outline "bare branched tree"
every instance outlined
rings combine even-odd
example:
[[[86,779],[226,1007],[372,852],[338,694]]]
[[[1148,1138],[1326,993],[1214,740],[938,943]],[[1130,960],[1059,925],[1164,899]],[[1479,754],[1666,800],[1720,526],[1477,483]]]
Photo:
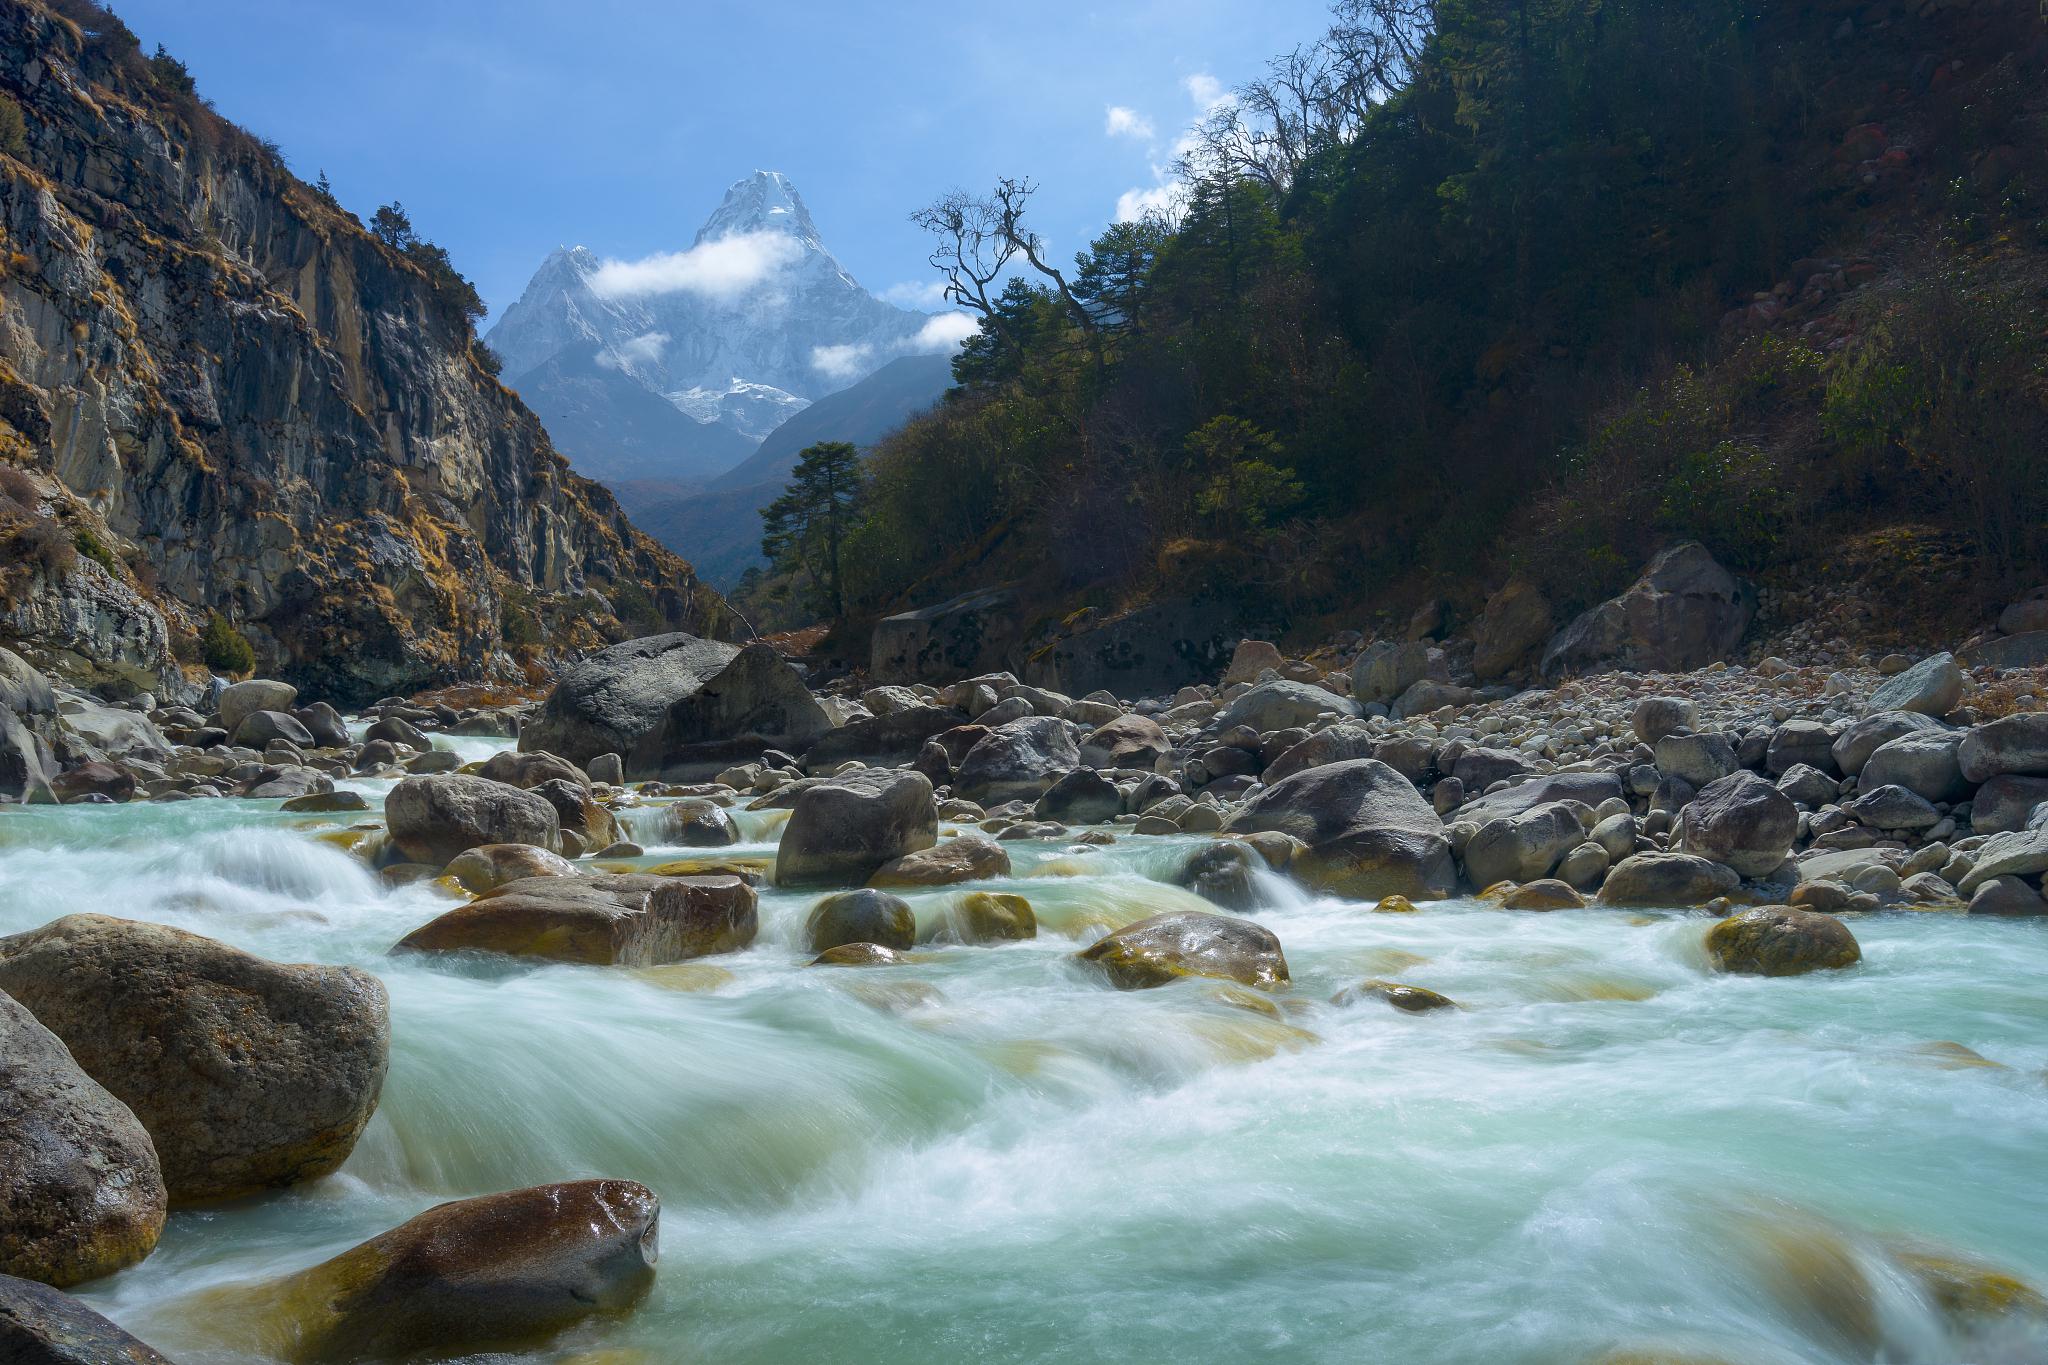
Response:
[[[973,310],[1007,340],[1011,339],[997,306],[1001,279],[1018,253],[1019,246],[1009,237],[1002,207],[990,198],[979,198],[956,188],[910,216],[912,222],[929,233],[935,242],[928,261],[947,278],[944,296],[948,302]]]

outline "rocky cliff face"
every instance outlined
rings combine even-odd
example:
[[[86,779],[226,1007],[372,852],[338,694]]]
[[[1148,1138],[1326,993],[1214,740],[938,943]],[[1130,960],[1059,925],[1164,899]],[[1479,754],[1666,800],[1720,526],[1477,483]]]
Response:
[[[0,90],[22,108],[25,136],[0,151],[0,457],[31,477],[41,503],[24,514],[51,518],[89,554],[81,565],[18,566],[0,587],[0,629],[30,654],[87,653],[107,614],[87,599],[122,596],[122,611],[160,611],[167,640],[189,639],[212,609],[240,625],[263,667],[341,701],[514,668],[506,638],[577,647],[665,628],[724,635],[732,616],[683,562],[633,530],[607,491],[570,473],[532,414],[481,365],[466,321],[424,270],[370,237],[353,218],[291,175],[272,151],[154,74],[123,28],[77,3],[0,0]],[[38,501],[17,477],[14,510]]]

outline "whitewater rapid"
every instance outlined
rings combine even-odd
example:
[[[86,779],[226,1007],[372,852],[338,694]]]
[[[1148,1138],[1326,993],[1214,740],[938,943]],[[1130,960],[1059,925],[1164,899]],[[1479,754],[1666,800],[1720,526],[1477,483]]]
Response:
[[[663,1199],[660,1280],[633,1317],[583,1328],[520,1360],[632,1362],[1223,1361],[1582,1362],[1621,1347],[1746,1363],[2048,1359],[2039,1329],[2011,1321],[1966,1339],[1901,1267],[1912,1248],[1988,1262],[2039,1286],[2048,1276],[2048,925],[1902,912],[1853,920],[1865,959],[1856,970],[1785,980],[1710,975],[1699,951],[1703,917],[1609,911],[1507,914],[1464,902],[1388,916],[1269,881],[1259,918],[1282,939],[1295,984],[1266,1014],[1210,983],[1119,993],[1071,956],[1107,927],[1201,901],[1165,882],[1198,839],[1125,839],[1106,848],[1011,843],[1017,875],[984,885],[1027,895],[1041,923],[1035,942],[921,949],[905,968],[811,969],[797,939],[813,895],[764,891],[760,940],[748,951],[660,969],[455,965],[386,955],[391,943],[453,903],[432,885],[392,889],[321,835],[364,817],[285,815],[272,802],[12,809],[0,815],[0,934],[84,910],[173,924],[278,960],[360,964],[390,987],[394,1054],[378,1115],[340,1175],[272,1197],[175,1214],[149,1260],[82,1292],[90,1303],[185,1364],[234,1361],[176,1308],[194,1290],[311,1265],[444,1200],[578,1176],[638,1179]],[[1836,1248],[1872,1286],[1865,1333],[1800,1286],[1810,1244]],[[1421,1015],[1327,1001],[1365,976],[1440,990],[1465,1008]],[[771,853],[779,818],[743,813],[740,856]],[[930,923],[960,891],[908,896]],[[473,759],[503,742],[454,740]],[[650,846],[646,867],[685,854]]]

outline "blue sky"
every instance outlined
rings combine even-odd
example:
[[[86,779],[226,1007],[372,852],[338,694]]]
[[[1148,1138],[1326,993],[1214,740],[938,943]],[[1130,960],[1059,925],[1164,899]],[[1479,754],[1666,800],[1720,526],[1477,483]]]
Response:
[[[628,258],[685,247],[726,186],[757,168],[781,170],[793,180],[840,260],[873,291],[928,283],[922,240],[905,215],[950,186],[982,187],[1001,174],[1028,174],[1043,184],[1036,205],[1041,229],[1066,258],[1113,218],[1121,195],[1147,189],[1203,97],[1255,75],[1266,58],[1321,31],[1326,0],[1180,0],[1016,9],[984,3],[660,3],[650,0],[112,0],[149,50],[158,42],[185,61],[221,112],[278,143],[307,180],[326,170],[343,202],[362,216],[386,200],[401,199],[420,232],[447,247],[496,312],[513,301],[540,259],[557,244],[583,243],[605,256]]]

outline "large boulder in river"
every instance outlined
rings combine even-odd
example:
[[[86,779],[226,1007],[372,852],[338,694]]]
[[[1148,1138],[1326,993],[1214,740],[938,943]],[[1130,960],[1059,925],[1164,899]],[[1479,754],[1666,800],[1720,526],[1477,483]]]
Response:
[[[1080,764],[1079,752],[1069,723],[1055,717],[1027,716],[996,727],[975,743],[960,760],[953,784],[953,796],[986,806],[1010,800],[1036,801],[1059,777]]]
[[[569,878],[539,877],[513,881],[414,930],[396,945],[394,952],[478,952],[590,965],[656,966],[744,948],[752,942],[758,930],[758,900],[753,888],[736,875],[670,876],[627,874]]]
[[[204,1291],[183,1308],[251,1355],[314,1362],[441,1358],[527,1350],[581,1321],[627,1311],[653,1285],[658,1249],[659,1199],[643,1185],[624,1180],[588,1180],[544,1186],[442,1204],[332,1259],[280,1279]]]
[[[1974,784],[2003,774],[2048,775],[2048,712],[2022,712],[1976,726],[1969,731],[1957,752],[1963,778]]]
[[[893,859],[933,846],[937,836],[937,808],[930,781],[920,773],[872,768],[809,784],[797,798],[776,849],[775,878],[777,885],[860,884]]]
[[[539,748],[518,751],[504,751],[491,755],[479,768],[476,775],[525,790],[530,790],[550,781],[561,780],[589,789],[592,779],[575,763]]]
[[[846,944],[869,943],[900,951],[911,947],[916,935],[916,917],[907,902],[882,890],[867,888],[830,895],[817,903],[806,919],[805,936],[811,951],[821,953]]]
[[[1441,819],[1407,779],[1376,759],[1357,759],[1300,771],[1256,796],[1227,821],[1226,830],[1237,834],[1273,830],[1300,839],[1307,849],[1297,854],[1290,869],[1306,883],[1354,899],[1374,901],[1395,893],[1415,899],[1448,897],[1456,887],[1457,873]]]
[[[0,985],[64,1042],[82,1069],[132,1110],[152,1138],[172,1203],[222,1199],[310,1180],[331,1172],[346,1158],[375,1109],[387,1067],[390,1028],[387,993],[379,980],[355,968],[277,964],[181,929],[77,913],[0,941]]]
[[[71,1296],[40,1282],[0,1274],[0,1359],[15,1365],[174,1365],[167,1358]]]
[[[1682,811],[1679,824],[1679,840],[1682,850],[1728,866],[1743,877],[1764,877],[1778,868],[1789,858],[1799,830],[1799,813],[1793,801],[1765,778],[1745,769],[1706,784]]]
[[[919,851],[908,853],[885,864],[870,877],[869,884],[878,887],[939,885],[1009,876],[1012,870],[1011,858],[1000,843],[983,835],[967,834]]]
[[[1651,908],[1689,908],[1735,892],[1740,886],[1740,877],[1730,868],[1697,855],[1672,852],[1635,854],[1623,859],[1611,869],[1601,887],[1599,900],[1606,905]]]
[[[741,647],[676,632],[629,641],[599,651],[565,669],[537,716],[523,727],[518,745],[522,751],[546,750],[582,766],[601,753],[619,753],[627,780],[691,778],[708,765],[727,766],[733,741],[749,740],[758,746],[800,750],[830,728],[827,715],[805,687],[799,673],[769,645],[757,643]]]
[[[1544,652],[1541,669],[1548,676],[1625,668],[1641,671],[1686,672],[1726,658],[1739,644],[1755,611],[1754,591],[1726,571],[1702,545],[1688,541],[1659,553],[1628,592],[1586,611],[1553,637]]]
[[[1125,990],[1159,987],[1190,976],[1219,978],[1270,990],[1289,983],[1289,972],[1279,940],[1269,930],[1249,920],[1201,911],[1177,911],[1152,916],[1107,935],[1076,956],[1102,969],[1112,984]]]
[[[166,1216],[166,1193],[156,1154],[146,1131],[130,1109],[80,1069],[63,1042],[11,997],[0,993],[0,1273],[66,1286],[105,1276],[145,1258],[155,1246]],[[8,1353],[4,1330],[0,1328],[0,1360],[27,1359]]]
[[[1769,906],[1750,909],[1716,923],[1704,938],[1708,956],[1717,970],[1728,973],[1770,976],[1788,976],[1849,967],[1860,961],[1860,948],[1852,932],[1830,914],[1784,906]]]
[[[491,844],[524,843],[555,851],[559,849],[560,818],[555,807],[539,795],[491,779],[459,774],[441,774],[405,778],[386,797],[385,811],[389,836],[406,861],[440,868],[467,849]]]

